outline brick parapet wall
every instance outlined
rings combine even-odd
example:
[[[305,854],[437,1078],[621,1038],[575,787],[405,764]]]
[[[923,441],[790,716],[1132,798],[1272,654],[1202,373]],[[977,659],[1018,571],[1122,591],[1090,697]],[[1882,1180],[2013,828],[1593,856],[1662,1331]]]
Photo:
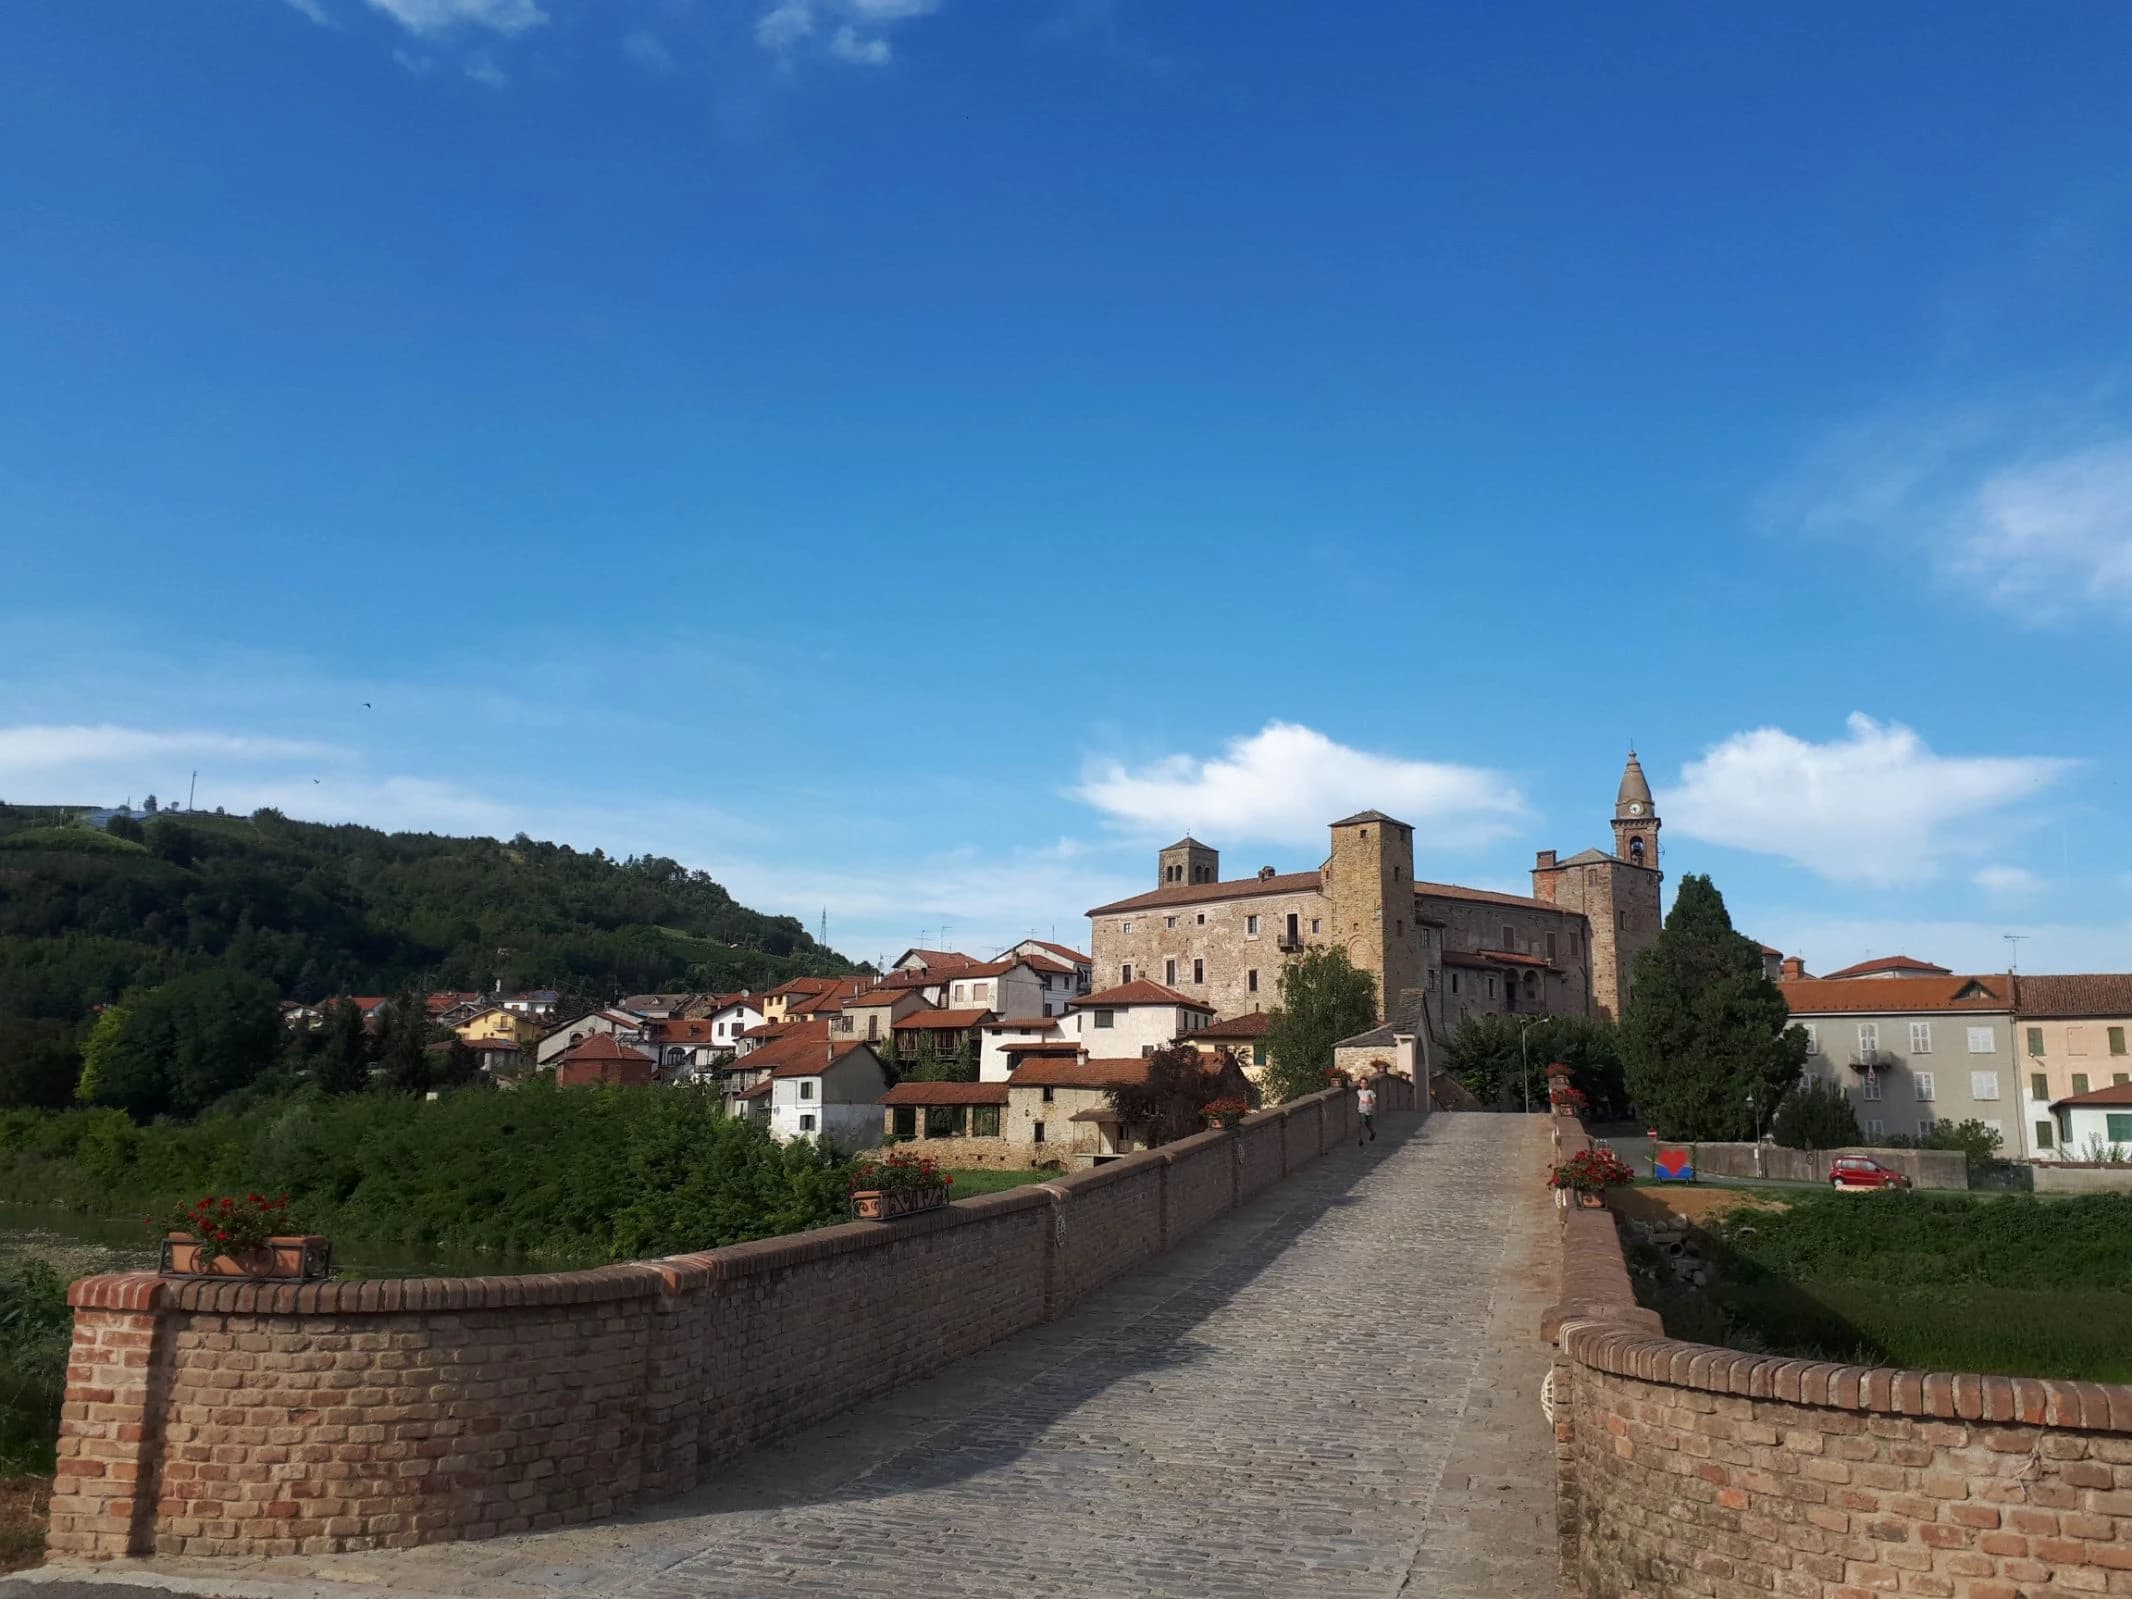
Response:
[[[54,1555],[321,1553],[528,1531],[598,1518],[689,1490],[712,1465],[1050,1318],[1356,1130],[1352,1093],[1333,1091],[1256,1115],[1235,1132],[1212,1132],[1040,1185],[967,1200],[889,1223],[852,1223],[705,1252],[581,1272],[300,1284],[128,1274],[82,1279],[69,1292],[76,1313],[48,1545]],[[1412,1108],[1411,1084],[1380,1086],[1387,1110]]]
[[[1618,1233],[1608,1212],[1562,1212],[1562,1291],[1541,1329],[1557,1346],[1551,1381],[1557,1460],[1557,1509],[1564,1592],[1592,1599],[1767,1599],[1865,1599],[1888,1593],[1932,1599],[2012,1599],[2062,1593],[2132,1594],[2132,1389],[2123,1385],[1864,1367],[1731,1350],[1666,1338],[1654,1315],[1635,1303]],[[1565,1156],[1588,1144],[1582,1129],[1566,1121],[1556,1131]]]

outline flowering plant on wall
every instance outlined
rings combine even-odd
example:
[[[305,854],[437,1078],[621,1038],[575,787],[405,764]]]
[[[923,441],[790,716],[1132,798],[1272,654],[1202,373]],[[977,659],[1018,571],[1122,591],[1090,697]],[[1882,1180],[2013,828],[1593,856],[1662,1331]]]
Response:
[[[1548,1180],[1550,1188],[1574,1190],[1581,1193],[1599,1193],[1610,1187],[1626,1185],[1635,1179],[1632,1170],[1609,1149],[1587,1149],[1554,1166]]]
[[[1588,1095],[1565,1082],[1558,1082],[1551,1086],[1550,1098],[1552,1106],[1560,1114],[1584,1115],[1589,1109],[1590,1103]]]
[[[236,1256],[261,1251],[270,1237],[292,1235],[303,1230],[291,1214],[286,1194],[271,1199],[255,1192],[242,1196],[206,1196],[188,1206],[179,1206],[163,1218],[145,1218],[152,1231],[188,1234],[223,1255]]]
[[[1231,1096],[1211,1100],[1203,1109],[1203,1114],[1210,1123],[1226,1128],[1236,1126],[1250,1110],[1249,1104],[1243,1099]]]
[[[850,1167],[848,1182],[849,1192],[913,1192],[936,1189],[945,1190],[953,1185],[952,1174],[942,1170],[934,1158],[902,1150],[893,1150],[883,1157],[861,1156]]]

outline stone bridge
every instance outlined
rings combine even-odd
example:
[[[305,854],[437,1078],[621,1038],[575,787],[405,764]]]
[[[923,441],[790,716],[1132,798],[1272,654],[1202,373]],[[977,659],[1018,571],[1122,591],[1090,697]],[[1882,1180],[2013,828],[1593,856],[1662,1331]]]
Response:
[[[376,1438],[409,1463],[453,1457],[388,1446],[445,1430],[398,1394],[353,1389],[340,1397],[382,1416],[359,1439],[312,1454],[245,1427],[243,1380],[223,1395],[232,1441],[189,1452],[181,1447],[215,1410],[149,1393],[149,1414],[171,1431],[153,1465],[155,1508],[106,1487],[103,1520],[74,1522],[78,1545],[123,1512],[132,1555],[92,1565],[67,1558],[20,1581],[24,1595],[180,1593],[315,1599],[346,1595],[518,1599],[724,1595],[1347,1595],[1527,1599],[1558,1592],[1554,1444],[1538,1400],[1551,1352],[1536,1334],[1556,1290],[1557,1232],[1542,1180],[1551,1145],[1546,1119],[1474,1114],[1386,1115],[1377,1141],[1356,1147],[1350,1099],[1333,1095],[1107,1169],[1115,1179],[1072,1194],[1085,1207],[1107,1192],[1132,1195],[1136,1227],[1159,1204],[1161,1237],[1060,1309],[1066,1247],[1128,1222],[1066,1211],[1045,1190],[965,1202],[988,1220],[934,1234],[956,1242],[869,1265],[912,1272],[936,1321],[994,1316],[1032,1249],[1046,1260],[1020,1331],[971,1330],[974,1352],[920,1357],[928,1371],[866,1398],[806,1397],[810,1378],[833,1391],[843,1369],[812,1328],[845,1317],[867,1338],[888,1324],[874,1304],[776,1304],[780,1280],[727,1268],[702,1291],[737,1296],[724,1324],[748,1361],[790,1362],[780,1396],[806,1425],[762,1428],[771,1442],[697,1467],[679,1493],[654,1492],[673,1451],[647,1421],[673,1409],[668,1379],[713,1390],[702,1426],[717,1425],[718,1358],[675,1372],[659,1340],[689,1333],[688,1280],[634,1298],[563,1306],[583,1358],[588,1328],[660,1368],[647,1375],[584,1367],[591,1412],[635,1417],[633,1437],[608,1436],[529,1385],[520,1404],[541,1407],[555,1469],[526,1477],[525,1445],[496,1453],[535,1489],[502,1504],[551,1504],[544,1483],[586,1464],[634,1478],[569,1488],[622,1513],[591,1525],[549,1525],[434,1543],[415,1519],[374,1518],[363,1531],[410,1547],[333,1551],[335,1532],[265,1544],[250,1520],[231,1541],[216,1493],[262,1505],[259,1517],[334,1528],[291,1483],[353,1493],[339,1457]],[[362,1384],[432,1360],[430,1349],[394,1356],[395,1305],[373,1333],[305,1337],[303,1361],[330,1371],[342,1346],[373,1341]],[[207,1300],[176,1335],[273,1356],[273,1316],[223,1315]],[[842,1272],[828,1232],[748,1248]],[[123,1344],[154,1314],[115,1305],[108,1320]],[[617,1376],[649,1384],[650,1401],[606,1392]],[[1247,1184],[1245,1174],[1279,1140],[1278,1168]],[[186,1461],[240,1465],[228,1477],[191,1475]],[[427,1324],[481,1324],[478,1302]]]

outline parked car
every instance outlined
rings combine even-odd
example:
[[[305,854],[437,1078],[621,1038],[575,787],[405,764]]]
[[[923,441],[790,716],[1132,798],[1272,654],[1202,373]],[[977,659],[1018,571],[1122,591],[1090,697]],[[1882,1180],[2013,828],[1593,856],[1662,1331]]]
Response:
[[[1847,1190],[1908,1189],[1914,1185],[1910,1177],[1885,1166],[1870,1157],[1843,1156],[1832,1159],[1829,1176],[1832,1189],[1839,1192]]]

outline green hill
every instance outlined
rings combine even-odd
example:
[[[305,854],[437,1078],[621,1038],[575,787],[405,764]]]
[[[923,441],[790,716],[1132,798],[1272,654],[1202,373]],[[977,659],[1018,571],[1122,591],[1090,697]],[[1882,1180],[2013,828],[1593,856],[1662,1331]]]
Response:
[[[404,988],[550,987],[601,1002],[631,991],[767,987],[792,975],[848,972],[850,965],[814,942],[799,921],[742,907],[712,878],[660,857],[621,859],[528,839],[455,838],[296,822],[266,810],[247,818],[184,813],[138,825],[118,819],[107,833],[66,821],[53,808],[0,807],[0,1104],[49,1097],[9,1088],[26,1055],[73,1049],[95,1007],[168,979],[215,967],[259,977],[285,996],[313,1001],[336,993],[390,994]],[[37,1080],[56,1083],[62,1070],[49,1059]]]

